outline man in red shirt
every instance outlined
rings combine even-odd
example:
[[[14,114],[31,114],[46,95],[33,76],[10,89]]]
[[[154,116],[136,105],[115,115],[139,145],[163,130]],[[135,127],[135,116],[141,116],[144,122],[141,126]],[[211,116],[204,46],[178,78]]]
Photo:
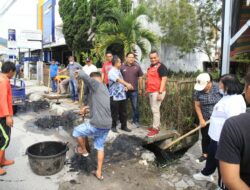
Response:
[[[12,99],[12,95],[11,88],[9,80],[10,79],[14,76],[16,68],[14,63],[10,62],[4,62],[2,66],[2,73],[0,73],[0,87],[1,91],[0,96],[0,103],[1,101],[0,108],[0,175],[5,175],[6,171],[1,168],[1,166],[6,166],[14,164],[14,160],[6,160],[5,157],[5,151],[8,146],[10,141],[11,127],[13,127],[13,120],[12,115],[13,117]]]
[[[111,52],[107,51],[106,54],[106,62],[104,62],[102,69],[102,81],[106,84],[107,88],[109,83],[108,77],[108,74],[110,70],[112,67],[112,62],[113,56]]]
[[[168,73],[167,69],[164,64],[160,63],[160,59],[157,51],[152,51],[149,56],[151,64],[147,71],[146,90],[149,96],[151,110],[153,114],[153,127],[149,128],[149,132],[146,137],[153,137],[159,133],[160,127],[160,107],[163,100],[165,96],[166,92],[167,73]]]

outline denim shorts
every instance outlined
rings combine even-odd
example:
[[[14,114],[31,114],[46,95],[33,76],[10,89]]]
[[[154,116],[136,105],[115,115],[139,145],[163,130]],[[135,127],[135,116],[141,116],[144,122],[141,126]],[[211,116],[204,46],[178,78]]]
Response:
[[[103,151],[104,150],[104,146],[107,135],[108,135],[109,129],[103,129],[97,128],[92,125],[88,122],[86,122],[74,128],[72,136],[73,135],[75,137],[92,137],[94,140],[94,148],[98,150]]]

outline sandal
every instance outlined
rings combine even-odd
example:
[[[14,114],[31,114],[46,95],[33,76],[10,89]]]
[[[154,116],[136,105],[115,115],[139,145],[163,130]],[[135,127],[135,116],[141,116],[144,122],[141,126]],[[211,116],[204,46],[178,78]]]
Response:
[[[96,172],[92,172],[93,176],[100,181],[103,181],[104,179],[105,178],[101,175],[99,178],[96,174]]]
[[[75,153],[84,157],[88,157],[89,155],[88,151],[87,153],[80,153],[78,149],[79,146],[76,146],[75,149]]]

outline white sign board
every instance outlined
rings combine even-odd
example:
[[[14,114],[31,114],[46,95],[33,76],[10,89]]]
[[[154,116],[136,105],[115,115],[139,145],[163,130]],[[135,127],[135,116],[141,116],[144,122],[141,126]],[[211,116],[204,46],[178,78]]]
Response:
[[[30,49],[42,49],[42,43],[39,41],[18,41],[17,46],[17,48]]]
[[[39,30],[24,30],[22,31],[21,31],[19,40],[17,42],[17,48],[26,49],[42,49],[42,32]]]
[[[22,32],[21,30],[20,39],[22,41],[42,41],[42,32],[39,30],[23,30]]]

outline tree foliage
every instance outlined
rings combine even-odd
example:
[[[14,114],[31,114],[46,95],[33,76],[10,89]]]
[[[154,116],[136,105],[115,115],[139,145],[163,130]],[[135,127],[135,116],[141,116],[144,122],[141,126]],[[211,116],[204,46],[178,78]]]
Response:
[[[101,23],[102,23],[107,19],[107,15],[114,6],[115,8],[118,4],[118,0],[104,0],[106,1],[100,0],[59,0],[59,13],[62,19],[63,23],[63,32],[66,42],[70,49],[77,52],[88,51],[94,46],[92,42],[94,38],[96,32]]]
[[[222,4],[220,0],[168,0],[138,0],[142,3],[145,3],[152,11],[156,22],[158,22],[161,27],[163,33],[163,37],[162,39],[165,43],[173,45],[179,48],[183,52],[187,53],[193,50],[194,48],[206,53],[211,63],[212,61],[212,53],[217,51],[217,43],[219,39],[218,31],[220,30],[219,20],[220,22],[222,11]]]
[[[159,23],[161,30],[163,34],[162,37],[162,41],[166,43],[177,47],[180,51],[185,52],[191,52],[196,46],[198,41],[199,33],[198,27],[198,23],[194,6],[186,0],[172,0],[168,1],[164,0],[141,0],[140,3],[146,3],[148,7],[152,10],[155,21]]]
[[[196,5],[197,15],[200,28],[200,36],[199,40],[198,45],[197,47],[202,51],[206,53],[211,63],[213,61],[212,58],[212,53],[217,51],[217,43],[219,39],[219,37],[218,33],[220,30],[220,26],[219,24],[221,19],[222,11],[222,5],[220,1],[214,0],[205,0],[201,1],[197,0],[193,0]]]
[[[123,51],[124,55],[123,56],[127,53],[131,51],[135,51],[136,45],[141,51],[144,57],[147,53],[147,41],[154,47],[157,42],[157,38],[155,34],[151,32],[147,29],[143,28],[137,18],[143,15],[148,15],[146,7],[141,5],[138,7],[132,10],[125,9],[125,11],[122,10],[128,6],[124,4],[129,3],[127,1],[123,4],[120,5],[123,7],[118,7],[111,10],[109,17],[112,19],[103,23],[100,27],[97,34],[96,39],[96,47],[99,54],[103,54],[106,49],[113,44],[119,44],[123,47]]]

